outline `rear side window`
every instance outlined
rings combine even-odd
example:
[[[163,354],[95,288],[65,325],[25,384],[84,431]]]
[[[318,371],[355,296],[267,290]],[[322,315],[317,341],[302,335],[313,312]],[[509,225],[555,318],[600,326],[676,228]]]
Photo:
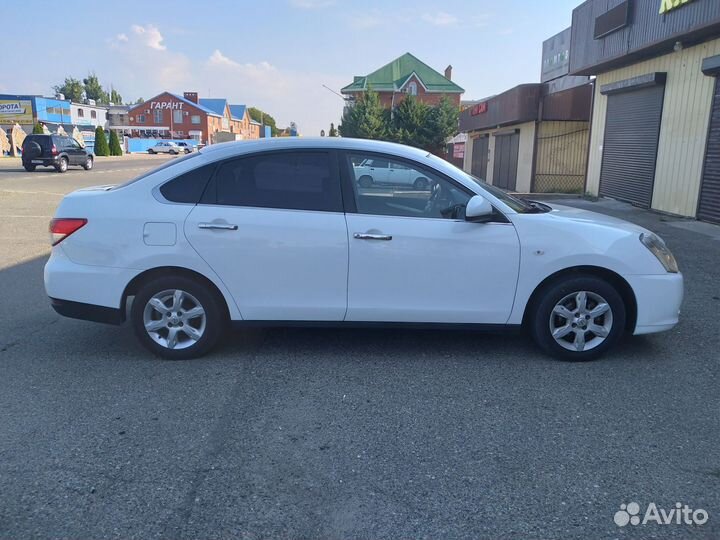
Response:
[[[164,198],[172,202],[197,204],[202,195],[215,167],[215,164],[210,164],[205,166],[189,171],[164,184],[160,187],[160,191]]]
[[[342,200],[340,183],[328,153],[320,152],[288,152],[259,155],[236,159],[221,164],[215,176],[214,200],[208,201],[221,205],[338,212],[342,212]]]
[[[52,147],[51,136],[45,135],[31,135],[27,136],[23,142],[23,147],[26,147],[29,143],[34,142],[38,144],[42,149]]]

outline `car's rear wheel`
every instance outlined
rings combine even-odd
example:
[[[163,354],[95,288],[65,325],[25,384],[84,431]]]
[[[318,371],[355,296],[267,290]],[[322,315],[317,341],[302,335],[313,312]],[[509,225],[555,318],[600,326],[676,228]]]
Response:
[[[172,150],[171,149],[170,154],[175,155],[179,154],[178,153],[178,151],[176,150]]]
[[[91,170],[93,167],[94,161],[92,157],[90,156],[89,155],[86,159],[85,163],[82,167],[86,170]]]
[[[364,188],[368,188],[372,186],[373,184],[373,178],[368,175],[364,175],[359,178],[358,182],[360,186]]]
[[[169,276],[155,279],[142,286],[136,295],[131,308],[132,325],[139,340],[148,350],[165,359],[176,360],[196,358],[206,354],[219,340],[226,326],[226,317],[220,301],[215,293],[198,281],[182,276]]]
[[[149,150],[148,148],[148,153],[151,154],[155,154],[155,152],[151,147]]]
[[[68,167],[68,162],[67,158],[63,157],[61,157],[58,162],[58,164],[56,167],[57,172],[61,173],[65,173],[67,171]]]
[[[26,164],[25,166],[24,164],[24,169],[29,172],[34,172],[36,169],[36,165],[30,164]]]
[[[531,321],[531,332],[537,344],[547,353],[560,359],[576,361],[590,360],[598,357],[614,345],[622,335],[625,329],[626,311],[624,301],[614,286],[602,279],[594,276],[577,276],[556,281],[545,288],[535,307]]]

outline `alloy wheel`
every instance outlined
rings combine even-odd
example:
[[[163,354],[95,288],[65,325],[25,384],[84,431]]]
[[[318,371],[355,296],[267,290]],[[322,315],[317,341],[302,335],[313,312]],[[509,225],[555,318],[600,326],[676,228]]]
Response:
[[[577,291],[565,296],[556,304],[551,313],[549,324],[551,334],[554,340],[562,347],[570,351],[579,352],[590,350],[604,342],[612,330],[613,318],[612,310],[609,303],[599,294],[588,291]]]
[[[178,289],[168,289],[153,295],[146,304],[143,313],[143,323],[146,331],[152,340],[167,349],[183,349],[191,346],[201,339],[205,332],[207,321],[207,316],[205,310],[199,301],[192,295],[185,291]]]

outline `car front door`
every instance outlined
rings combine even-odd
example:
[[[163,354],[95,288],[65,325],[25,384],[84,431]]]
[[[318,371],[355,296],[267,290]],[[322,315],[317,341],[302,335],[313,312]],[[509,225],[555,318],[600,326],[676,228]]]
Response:
[[[513,304],[519,268],[519,241],[513,225],[499,216],[498,221],[487,223],[473,223],[464,220],[464,207],[473,194],[462,186],[426,167],[407,161],[402,162],[409,168],[409,176],[427,178],[432,188],[426,191],[402,191],[389,188],[382,193],[363,192],[357,189],[351,164],[365,157],[362,153],[347,154],[341,161],[349,172],[356,208],[347,214],[349,248],[348,307],[346,321],[363,321],[503,324],[508,320]]]
[[[71,155],[71,164],[76,165],[84,165],[86,158],[86,154],[84,150],[76,140],[72,138],[66,138],[66,146],[68,154]]]
[[[345,317],[347,302],[348,243],[337,158],[332,152],[303,150],[290,152],[267,152],[229,160],[219,165],[200,203],[192,210],[185,223],[185,234],[191,244],[220,277],[232,293],[245,320],[294,320],[341,321]]]

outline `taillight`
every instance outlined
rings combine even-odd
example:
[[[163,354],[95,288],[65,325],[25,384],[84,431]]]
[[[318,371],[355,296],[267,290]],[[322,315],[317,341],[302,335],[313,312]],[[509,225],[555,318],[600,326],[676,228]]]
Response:
[[[52,155],[57,155],[58,153],[57,147],[54,143],[51,150]]]
[[[51,244],[54,246],[58,244],[66,238],[81,228],[87,223],[87,219],[81,218],[56,218],[51,220],[49,228]]]

